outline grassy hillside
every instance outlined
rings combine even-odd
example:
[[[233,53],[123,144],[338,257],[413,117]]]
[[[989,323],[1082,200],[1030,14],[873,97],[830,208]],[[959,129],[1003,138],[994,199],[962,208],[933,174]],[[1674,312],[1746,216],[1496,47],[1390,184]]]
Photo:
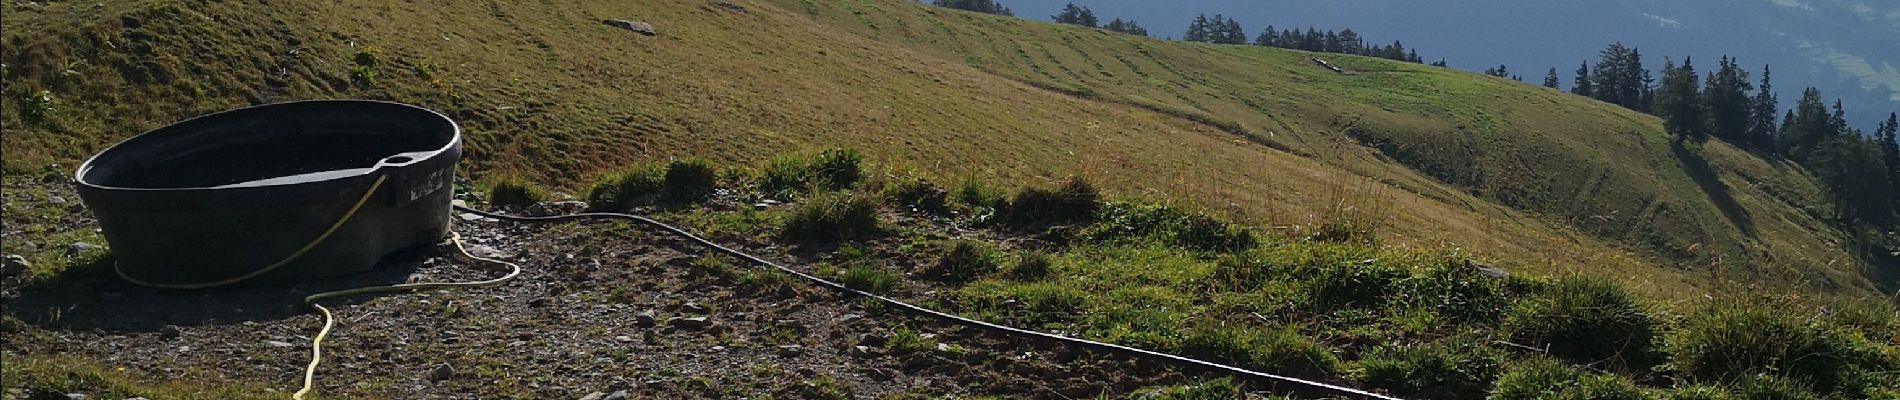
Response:
[[[813,2],[794,2],[812,15],[868,36],[958,59],[999,75],[1092,98],[1208,120],[1230,132],[1329,163],[1454,205],[1470,202],[1445,187],[1542,215],[1603,238],[1645,249],[1665,260],[1699,266],[1721,263],[1814,272],[1846,261],[1828,241],[1835,235],[1819,221],[1823,194],[1793,166],[1767,163],[1720,143],[1672,146],[1655,119],[1617,107],[1518,82],[1450,70],[1384,60],[1253,47],[1171,43],[1068,26],[1024,23],[1011,19],[874,2],[830,2],[835,8],[816,7]],[[1827,286],[1864,284],[1840,272],[1784,277]],[[1343,66],[1349,73],[1339,75],[1312,65],[1315,56]],[[1509,220],[1516,216],[1474,206],[1482,214]],[[1349,139],[1378,151],[1344,143]]]
[[[780,151],[844,145],[946,182],[974,176],[1015,184],[1048,182],[1070,174],[1088,176],[1120,195],[1172,200],[1299,234],[1336,219],[1357,216],[1382,222],[1381,240],[1396,247],[1461,248],[1511,268],[1545,275],[1575,272],[1613,277],[1654,296],[1692,297],[1712,264],[1722,277],[1779,285],[1863,290],[1872,286],[1821,219],[1821,196],[1808,177],[1791,166],[1770,164],[1717,142],[1671,148],[1655,119],[1549,90],[1455,71],[1355,57],[1328,57],[1351,71],[1343,76],[1310,65],[1308,53],[1264,48],[1183,44],[928,7],[902,0],[738,2],[743,12],[696,0],[674,0],[628,5],[606,2],[296,2],[266,5],[199,1],[15,4],[4,15],[4,157],[9,173],[68,167],[108,143],[190,115],[264,102],[332,97],[389,98],[444,110],[469,130],[467,169],[478,175],[517,175],[573,191],[610,166],[686,155],[755,165]],[[661,34],[649,37],[602,25],[605,17],[651,22]]]

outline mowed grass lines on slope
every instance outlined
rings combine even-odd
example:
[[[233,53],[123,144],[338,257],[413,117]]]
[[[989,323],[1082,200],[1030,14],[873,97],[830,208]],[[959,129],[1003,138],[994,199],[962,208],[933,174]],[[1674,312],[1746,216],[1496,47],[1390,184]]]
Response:
[[[1672,144],[1655,118],[1542,87],[1453,70],[1379,59],[1256,47],[1169,42],[1072,26],[1038,23],[881,0],[822,2],[782,0],[812,17],[883,41],[953,59],[1028,84],[1099,101],[1131,105],[1205,122],[1237,136],[1315,158],[1334,166],[1502,220],[1532,224],[1512,209],[1543,216],[1535,220],[1566,226],[1635,249],[1664,263],[1697,268],[1714,265],[1739,277],[1830,288],[1872,286],[1856,272],[1864,266],[1838,244],[1842,236],[1826,225],[1825,198],[1806,174],[1793,166],[1764,161],[1719,142]],[[1313,66],[1315,56],[1346,68],[1343,75]],[[1478,198],[1510,207],[1488,207]]]
[[[1415,174],[1337,133],[1362,115],[1452,126],[1430,115],[1376,105],[1373,100],[1307,94],[1349,78],[1303,66],[1303,53],[1169,43],[891,2],[741,3],[749,12],[740,13],[691,0],[627,6],[602,2],[289,2],[270,6],[197,2],[120,2],[99,7],[62,3],[18,7],[5,15],[6,81],[5,111],[16,112],[35,95],[53,99],[43,119],[4,126],[5,159],[10,172],[70,164],[112,141],[191,115],[260,102],[339,97],[389,99],[434,107],[456,118],[468,132],[467,168],[473,173],[523,176],[572,191],[612,166],[679,156],[754,164],[785,150],[847,145],[947,182],[974,175],[1016,184],[1049,182],[1071,174],[1088,175],[1112,192],[1171,199],[1271,224],[1310,224],[1345,197],[1378,197],[1387,243],[1405,246],[1458,246],[1533,272],[1582,271],[1642,282],[1655,293],[1681,296],[1691,280],[1603,242]],[[1466,85],[1482,90],[1509,85],[1408,65],[1345,60],[1359,71],[1376,65],[1434,78],[1411,85]],[[662,34],[648,37],[601,25],[606,17],[652,22]],[[897,25],[942,45],[922,46],[881,32]]]

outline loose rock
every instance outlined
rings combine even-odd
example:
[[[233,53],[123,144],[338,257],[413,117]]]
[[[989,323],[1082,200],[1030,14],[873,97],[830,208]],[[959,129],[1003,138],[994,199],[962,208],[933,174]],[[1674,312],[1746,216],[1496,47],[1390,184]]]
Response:
[[[67,251],[67,256],[74,256],[84,254],[103,249],[101,246],[84,242],[76,242],[69,245]]]
[[[706,317],[700,317],[688,317],[674,318],[669,321],[669,326],[687,329],[701,329],[709,327],[714,324]]]
[[[744,6],[723,0],[712,0],[712,5],[716,7],[743,14],[749,14],[749,10]]]
[[[609,26],[616,27],[649,36],[654,36],[658,34],[651,25],[647,23],[615,19],[607,19],[602,22]]]
[[[858,336],[858,344],[865,346],[883,346],[887,341],[886,337],[873,333],[866,333]]]
[[[642,327],[651,327],[655,325],[656,321],[656,314],[650,310],[638,312],[635,316],[635,325]]]
[[[803,349],[802,346],[796,345],[782,345],[778,347],[777,354],[782,357],[795,357],[803,353]]]
[[[296,346],[293,344],[288,342],[273,340],[268,340],[264,342],[267,346],[279,348],[286,348]]]
[[[440,381],[448,379],[455,373],[452,367],[446,364],[439,365],[430,372],[428,376],[429,380],[434,381]]]
[[[0,260],[0,277],[10,277],[22,274],[27,271],[30,265],[24,256],[16,254],[5,254],[3,260]]]
[[[160,328],[159,332],[161,339],[174,339],[179,337],[183,334],[181,330],[178,326],[172,325],[165,325]]]

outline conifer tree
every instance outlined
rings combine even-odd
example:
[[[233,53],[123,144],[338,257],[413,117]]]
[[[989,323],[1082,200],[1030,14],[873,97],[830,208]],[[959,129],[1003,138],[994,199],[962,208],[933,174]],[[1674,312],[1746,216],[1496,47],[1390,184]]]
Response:
[[[1203,42],[1207,41],[1209,20],[1205,14],[1200,14],[1190,23],[1188,29],[1181,40],[1192,42]]]
[[[1693,66],[1692,58],[1685,58],[1684,62],[1679,68],[1671,61],[1666,61],[1663,68],[1664,74],[1661,86],[1656,95],[1655,108],[1663,119],[1666,130],[1679,138],[1699,139],[1705,135],[1706,120],[1702,113],[1703,107],[1699,90],[1700,80]]]
[[[1747,91],[1754,88],[1748,80],[1747,72],[1739,67],[1733,59],[1723,56],[1717,69],[1707,77],[1703,99],[1709,120],[1710,133],[1733,143],[1746,145],[1752,107]]]
[[[1755,96],[1750,99],[1750,119],[1746,142],[1755,149],[1773,154],[1779,153],[1777,143],[1777,125],[1776,114],[1779,109],[1778,100],[1772,89],[1770,68],[1765,65],[1762,72],[1761,81]]]
[[[1576,71],[1576,76],[1573,82],[1571,93],[1587,97],[1592,95],[1592,81],[1590,76],[1589,65],[1586,60]]]
[[[1821,99],[1819,91],[1811,87],[1804,90],[1800,99],[1784,118],[1781,131],[1783,153],[1795,161],[1805,161],[1823,139],[1833,134],[1828,132],[1833,130],[1832,118]]]
[[[1555,89],[1560,89],[1560,79],[1557,73],[1557,69],[1553,67],[1548,70],[1548,71],[1543,83],[1544,87]]]
[[[1079,7],[1072,3],[1068,3],[1058,15],[1051,16],[1054,22],[1068,24],[1084,26],[1093,28],[1097,26],[1098,20],[1092,11],[1086,7]]]
[[[1875,141],[1881,151],[1891,186],[1896,190],[1900,190],[1900,113],[1890,113],[1888,117],[1876,130]],[[1895,197],[1894,202],[1894,208],[1900,208],[1900,197]]]
[[[1260,46],[1273,47],[1277,46],[1278,35],[1273,26],[1269,25],[1254,39],[1254,44]]]

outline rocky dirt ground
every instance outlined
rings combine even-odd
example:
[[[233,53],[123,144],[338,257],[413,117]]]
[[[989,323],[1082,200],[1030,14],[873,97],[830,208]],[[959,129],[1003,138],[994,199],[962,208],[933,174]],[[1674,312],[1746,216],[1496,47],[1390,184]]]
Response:
[[[995,335],[887,312],[864,299],[849,297],[720,258],[703,258],[701,249],[669,236],[620,222],[581,222],[541,225],[511,223],[464,215],[454,225],[473,250],[520,263],[526,270],[518,280],[496,287],[358,297],[334,302],[338,325],[326,345],[317,391],[327,398],[880,398],[941,397],[1076,398],[1139,395],[1146,386],[1188,383],[1208,378],[1155,363]],[[170,291],[139,288],[113,278],[106,260],[77,265],[52,277],[8,276],[0,286],[5,306],[5,357],[76,357],[149,381],[187,380],[215,385],[234,384],[285,394],[295,390],[320,318],[299,300],[310,293],[375,284],[478,279],[500,273],[491,266],[463,259],[448,246],[395,255],[372,272],[336,281],[202,291]],[[63,184],[10,180],[7,191],[43,191],[75,199]],[[66,224],[59,229],[93,229],[82,207],[67,207],[68,217],[39,219]],[[751,243],[748,250],[797,265],[811,257],[791,255],[774,245]],[[12,383],[5,398],[85,393],[44,393]],[[899,295],[930,293],[907,282]],[[36,239],[11,228],[6,241]],[[901,253],[886,242],[874,256]]]

